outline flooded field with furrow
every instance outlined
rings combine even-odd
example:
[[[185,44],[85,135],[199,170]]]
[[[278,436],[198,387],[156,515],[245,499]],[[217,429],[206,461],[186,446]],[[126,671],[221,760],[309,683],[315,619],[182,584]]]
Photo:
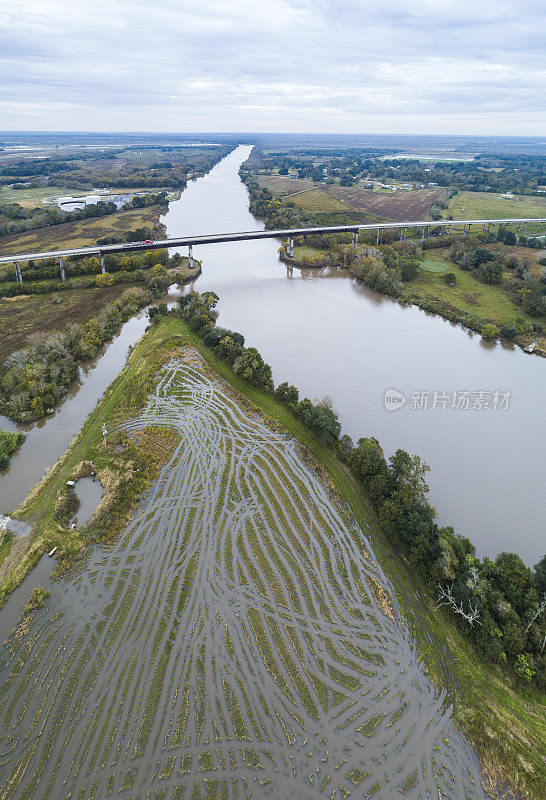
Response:
[[[25,637],[4,648],[0,710],[0,797],[21,800],[102,800],[198,800],[202,798],[336,798],[483,798],[476,758],[453,728],[444,696],[437,694],[423,671],[389,585],[364,536],[347,509],[308,462],[300,447],[285,434],[272,430],[258,413],[244,408],[191,348],[184,348],[165,366],[142,414],[122,426],[131,434],[156,424],[172,427],[180,436],[172,456],[115,546],[90,551],[75,573],[51,585],[51,596]]]

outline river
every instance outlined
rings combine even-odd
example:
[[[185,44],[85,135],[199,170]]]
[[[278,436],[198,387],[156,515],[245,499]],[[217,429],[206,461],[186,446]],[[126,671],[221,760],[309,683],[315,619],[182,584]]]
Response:
[[[428,476],[431,502],[438,508],[440,524],[450,524],[476,544],[479,555],[493,557],[504,550],[517,551],[530,566],[546,552],[544,476],[546,472],[546,441],[542,422],[546,388],[545,362],[510,345],[484,343],[479,336],[416,308],[404,308],[389,297],[378,294],[336,270],[290,271],[278,258],[279,241],[263,240],[196,247],[195,254],[203,263],[202,275],[194,283],[198,291],[213,289],[219,296],[220,325],[240,331],[272,366],[276,384],[286,379],[312,399],[330,395],[345,432],[354,438],[376,436],[388,456],[399,447],[420,455],[432,468]],[[247,189],[238,178],[238,168],[250,154],[251,146],[240,146],[203,178],[190,184],[179,200],[172,202],[162,220],[169,236],[262,229],[263,224],[249,213]],[[384,392],[394,387],[408,398],[404,407],[394,412],[385,410]],[[452,410],[453,392],[470,392],[470,408]],[[418,392],[418,401],[428,400],[428,409],[411,408],[411,392]],[[485,399],[490,408],[472,408]],[[498,391],[499,407],[492,409]],[[437,407],[432,409],[435,391]]]
[[[272,366],[276,383],[287,379],[313,400],[329,394],[346,433],[354,438],[376,435],[388,456],[399,447],[420,455],[429,465],[430,501],[438,508],[440,524],[451,524],[475,543],[479,554],[492,557],[504,550],[516,551],[532,566],[546,551],[544,534],[546,453],[542,415],[546,389],[544,362],[512,346],[484,343],[479,336],[415,308],[404,308],[391,298],[373,292],[338,270],[288,270],[278,257],[278,240],[259,241],[200,246],[194,252],[203,262],[203,274],[194,282],[197,290],[214,289],[219,295],[220,324],[241,331]],[[52,417],[27,427],[27,440],[0,479],[0,513],[12,511],[67,447],[102,394],[125,363],[129,346],[137,342],[147,325],[145,311],[129,320],[100,357],[82,371],[80,383]],[[237,173],[252,147],[240,146],[200,179],[190,183],[178,201],[172,201],[163,220],[169,236],[262,229],[263,223],[249,213],[247,191]],[[395,388],[407,397],[405,407],[393,412],[385,409],[384,392]],[[481,390],[491,407],[497,390],[509,408],[471,408]],[[454,392],[470,392],[470,409],[450,409]],[[411,408],[411,392],[418,392],[420,401],[428,400],[428,409]],[[0,425],[15,427],[3,418]],[[437,408],[432,409],[435,391]]]

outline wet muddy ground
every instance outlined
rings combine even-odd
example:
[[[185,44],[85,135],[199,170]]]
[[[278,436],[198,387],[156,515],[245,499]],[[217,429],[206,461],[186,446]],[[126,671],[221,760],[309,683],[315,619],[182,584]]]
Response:
[[[51,585],[51,596],[22,643],[7,657],[0,696],[0,781],[2,798],[99,800],[108,797],[128,799],[268,798],[294,800],[317,798],[483,798],[475,757],[451,725],[444,697],[435,692],[418,661],[388,584],[367,542],[347,511],[303,460],[293,440],[268,428],[257,414],[243,410],[189,348],[166,366],[156,391],[139,418],[125,425],[132,432],[153,424],[171,425],[182,437],[154,487],[115,547],[91,552],[76,576]]]

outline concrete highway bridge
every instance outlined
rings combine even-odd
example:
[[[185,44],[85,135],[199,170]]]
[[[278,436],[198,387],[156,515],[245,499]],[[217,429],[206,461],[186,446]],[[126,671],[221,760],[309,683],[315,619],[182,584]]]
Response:
[[[431,229],[440,229],[440,236],[457,230],[465,235],[477,226],[487,231],[494,225],[515,226],[518,231],[526,231],[529,225],[542,231],[546,218],[512,218],[510,219],[490,219],[384,222],[367,224],[343,225],[227,233],[179,237],[151,241],[91,246],[87,247],[16,254],[0,257],[0,264],[12,263],[14,267],[16,280],[22,284],[23,278],[20,266],[21,262],[36,261],[54,258],[58,260],[61,279],[64,283],[66,277],[64,259],[73,256],[99,256],[103,275],[105,271],[104,256],[115,254],[121,255],[141,251],[187,247],[190,266],[193,266],[193,245],[200,245],[274,238],[287,238],[287,256],[293,256],[294,238],[300,236],[308,236],[320,234],[352,233],[353,243],[358,243],[359,232],[376,231],[376,243],[382,243],[384,231],[399,231],[401,240],[406,240],[408,229],[421,234],[421,239],[428,235]]]

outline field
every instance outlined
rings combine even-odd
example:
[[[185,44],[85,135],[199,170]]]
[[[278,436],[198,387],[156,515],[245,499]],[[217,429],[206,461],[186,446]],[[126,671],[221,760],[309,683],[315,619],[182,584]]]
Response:
[[[26,346],[30,335],[43,332],[50,334],[64,331],[69,323],[78,323],[91,319],[109,302],[119,296],[128,288],[128,283],[115,286],[99,288],[77,289],[60,292],[56,295],[61,302],[53,303],[51,294],[29,295],[0,300],[0,364],[11,353]]]
[[[284,198],[290,200],[303,209],[312,213],[318,213],[336,211],[347,211],[352,209],[347,204],[333,197],[326,192],[319,189],[310,189]]]
[[[287,176],[271,175],[254,175],[259,185],[270,190],[273,194],[280,195],[286,195],[305,190],[314,188],[315,184],[309,179],[304,179],[292,178]]]
[[[157,226],[161,210],[161,206],[149,206],[142,209],[135,209],[119,212],[99,218],[92,218],[74,222],[70,222],[29,231],[0,239],[0,255],[8,255],[15,253],[34,252],[40,250],[47,250],[68,246],[75,248],[95,244],[98,239],[109,235],[113,235],[142,227],[153,229]]]
[[[442,194],[442,190],[413,190],[409,191],[401,190],[391,193],[385,193],[371,190],[348,187],[333,186],[328,188],[328,192],[339,199],[359,210],[365,211],[378,217],[395,221],[412,220],[421,220],[426,219],[431,206]]]
[[[481,219],[531,217],[541,217],[546,218],[546,198],[530,196],[516,196],[512,199],[503,199],[500,194],[477,192],[461,191],[451,199],[445,216],[451,215],[455,219]]]
[[[396,221],[426,219],[431,206],[443,193],[442,189],[400,190],[393,192],[385,192],[353,187],[324,184],[315,184],[311,181],[272,175],[256,175],[259,184],[269,189],[275,194],[283,196],[313,188],[320,194],[311,194],[313,199],[309,206],[304,205],[307,193],[287,198],[308,210],[317,213],[324,210],[340,210],[340,207],[324,209],[312,206],[318,205],[318,198],[325,194],[344,204],[343,210],[353,210],[363,212],[375,218]]]
[[[194,349],[185,345],[184,325],[172,319],[148,333],[65,457],[21,509],[49,544],[78,534],[60,531],[50,518],[55,495],[83,458],[91,457],[106,485],[107,460],[123,459],[122,450],[101,447],[101,422],[145,440],[161,427],[173,431],[160,474],[115,544],[90,552],[79,569],[51,586],[51,598],[27,625],[29,634],[13,636],[0,703],[0,774],[4,798],[140,798],[303,798],[390,795],[483,798],[476,763],[451,724],[443,696],[436,693],[420,665],[390,585],[363,535],[372,529],[356,519],[296,443],[220,379]]]
[[[522,317],[528,321],[534,321],[520,306],[516,305],[510,298],[499,286],[486,284],[478,280],[467,271],[462,270],[450,262],[444,263],[444,268],[440,271],[440,262],[435,262],[436,269],[432,269],[425,263],[424,270],[417,279],[405,285],[412,296],[419,296],[442,300],[461,310],[491,319],[503,324],[512,324],[517,317]],[[441,280],[438,273],[453,272],[456,277],[456,285],[448,285]]]
[[[43,200],[47,200],[55,196],[72,196],[76,197],[92,194],[92,190],[71,190],[64,188],[53,186],[30,188],[30,187],[20,190],[14,189],[8,185],[0,186],[0,204],[5,203],[17,203],[26,208],[45,207],[49,205],[58,205],[55,203],[43,203]]]

